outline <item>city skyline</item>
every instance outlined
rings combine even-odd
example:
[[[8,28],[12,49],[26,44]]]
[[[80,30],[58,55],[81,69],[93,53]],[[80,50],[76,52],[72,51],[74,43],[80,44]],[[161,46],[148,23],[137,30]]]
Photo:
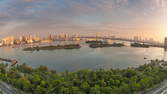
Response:
[[[164,37],[167,36],[167,1],[165,0],[0,0],[0,37],[3,37],[9,35],[32,34],[36,33],[40,34],[51,33],[69,33],[90,34],[94,34],[98,32],[102,33],[107,32],[105,33],[110,33],[117,36],[126,37],[140,36],[147,37],[152,37],[156,40],[163,41]]]
[[[133,43],[131,42],[140,43],[145,43],[153,45],[157,47],[166,47],[167,43],[167,38],[166,36],[163,43],[161,43],[157,41],[153,39],[155,38],[150,38],[146,37],[144,38],[140,36],[135,36],[132,38],[123,38],[112,35],[113,36],[107,35],[109,36],[97,34],[93,36],[85,36],[77,34],[73,35],[67,34],[51,34],[47,35],[44,37],[43,37],[39,35],[33,34],[35,35],[25,35],[16,37],[14,36],[7,36],[1,39],[0,40],[0,47],[4,46],[19,45],[39,43],[51,43],[57,41],[65,41],[63,42],[68,41],[68,42],[72,41],[76,41],[80,42],[84,40],[91,40],[91,41],[93,40],[98,41],[96,40],[103,41],[110,41],[110,42],[115,40],[125,42],[125,41],[128,42]]]

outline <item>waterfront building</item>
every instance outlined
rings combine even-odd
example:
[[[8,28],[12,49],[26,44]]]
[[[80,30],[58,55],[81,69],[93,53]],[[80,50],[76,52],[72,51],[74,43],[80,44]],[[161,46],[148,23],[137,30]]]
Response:
[[[3,46],[2,42],[0,42],[0,47]]]
[[[33,43],[33,40],[31,39],[27,40],[26,42],[29,44]]]
[[[9,36],[2,39],[2,44],[5,45],[13,45],[14,43],[14,37],[13,36]]]
[[[26,43],[30,44],[33,43],[33,39],[31,35],[30,34],[27,38],[26,36]]]
[[[71,40],[76,41],[80,41],[82,39],[80,38],[75,37]]]
[[[22,36],[21,35],[20,40],[22,43],[26,43],[27,37],[26,36]]]
[[[52,41],[53,40],[49,40],[45,39],[47,40],[42,40],[41,43],[51,43]]]
[[[14,42],[14,44],[21,44],[21,41],[19,39],[15,39]]]
[[[36,42],[40,42],[41,40],[41,38],[35,35],[33,38],[33,41]]]
[[[21,36],[20,35],[19,39],[22,43],[23,40],[23,37]]]

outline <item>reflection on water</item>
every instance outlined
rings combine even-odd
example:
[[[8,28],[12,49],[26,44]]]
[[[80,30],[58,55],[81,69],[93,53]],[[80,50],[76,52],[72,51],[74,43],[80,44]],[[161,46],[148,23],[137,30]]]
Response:
[[[26,52],[22,51],[22,48],[18,48],[6,47],[0,48],[0,57],[11,58],[15,58],[21,63],[25,63],[34,67],[38,67],[40,65],[46,65],[51,69],[57,70],[57,71],[61,72],[66,70],[73,71],[79,70],[82,69],[92,69],[103,68],[107,69],[114,68],[119,68],[136,67],[145,63],[146,63],[146,61],[153,59],[162,59],[167,60],[167,55],[166,57],[167,51],[162,48],[138,48],[124,47],[120,48],[118,47],[104,48],[100,48],[94,49],[90,48],[86,45],[82,45],[84,46],[80,49],[66,50],[43,51],[35,52]],[[143,59],[146,57],[148,59]]]

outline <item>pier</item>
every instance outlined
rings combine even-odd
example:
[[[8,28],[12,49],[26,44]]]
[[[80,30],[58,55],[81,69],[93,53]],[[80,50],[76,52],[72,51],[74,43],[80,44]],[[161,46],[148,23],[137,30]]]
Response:
[[[12,59],[0,58],[0,61],[3,61],[11,63],[11,66],[13,66],[17,64],[18,62],[16,59]]]

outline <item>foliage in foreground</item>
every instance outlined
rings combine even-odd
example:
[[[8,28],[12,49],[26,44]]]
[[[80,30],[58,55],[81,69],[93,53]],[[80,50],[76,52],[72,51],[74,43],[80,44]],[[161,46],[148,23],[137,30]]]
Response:
[[[49,71],[47,67],[45,66],[40,66],[39,68],[33,69],[32,67],[25,65],[25,64],[14,67],[9,70],[5,69],[6,65],[1,64],[0,67],[0,79],[7,83],[11,84],[17,88],[26,92],[30,94],[134,94],[141,91],[144,91],[150,88],[164,80],[167,76],[167,69],[162,68],[156,64],[153,60],[151,64],[146,64],[137,68],[130,68],[121,70],[117,69],[103,70],[104,69],[94,70],[96,71],[90,70],[81,70],[76,72],[72,72],[56,73],[56,71]]]

